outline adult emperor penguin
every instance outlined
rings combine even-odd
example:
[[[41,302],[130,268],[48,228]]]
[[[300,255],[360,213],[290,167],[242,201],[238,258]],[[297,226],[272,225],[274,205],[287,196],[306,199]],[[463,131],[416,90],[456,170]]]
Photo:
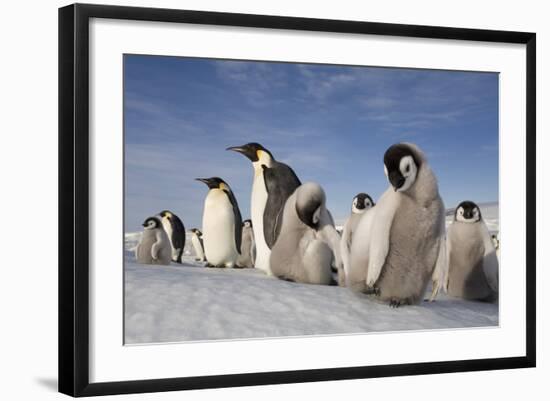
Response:
[[[448,275],[446,282],[447,293],[451,296],[472,300],[493,301],[498,298],[498,275],[499,265],[493,241],[483,220],[480,209],[473,201],[462,201],[456,209],[453,221],[449,227],[447,233]]]
[[[383,301],[387,302],[393,307],[421,302],[431,277],[433,283],[431,301],[443,285],[446,269],[444,206],[439,194],[437,181],[423,153],[415,144],[401,143],[392,146],[384,154],[384,170],[390,185],[374,207],[363,214],[356,228],[351,247],[350,268],[347,283],[352,290],[375,294]]]
[[[178,216],[167,210],[163,210],[160,214],[162,224],[169,238],[172,250],[172,260],[178,263],[182,263],[182,255],[184,250],[186,233],[185,228],[182,222]]]
[[[255,267],[271,274],[269,263],[271,250],[279,235],[285,202],[294,191],[301,183],[294,171],[288,165],[276,161],[270,151],[257,143],[249,143],[241,146],[230,147],[226,149],[241,153],[251,160],[254,170],[254,175],[251,198],[251,215],[256,245],[256,254]]]
[[[279,237],[272,249],[270,260],[271,269],[274,276],[285,280],[313,284],[329,284],[333,283],[332,272],[332,266],[340,267],[341,263],[340,252],[340,237],[334,226],[332,218],[326,207],[326,200],[325,193],[319,184],[308,182],[298,187],[288,199],[285,205],[282,225]]]
[[[138,263],[145,264],[169,265],[171,261],[171,256],[172,254],[170,242],[159,218],[155,216],[147,218],[143,224],[144,230],[138,246],[136,248],[136,258]]]
[[[247,268],[254,268],[255,250],[254,237],[252,225],[252,221],[249,219],[243,221],[242,230],[241,253],[238,259],[237,264],[238,267]]]
[[[237,261],[240,252],[242,229],[242,220],[238,204],[228,184],[218,177],[210,178],[197,178],[197,180],[203,182],[208,186],[209,190],[204,203],[203,221],[203,236],[204,252],[209,265],[216,267],[234,267]]]
[[[353,232],[354,232],[362,214],[375,205],[371,197],[365,193],[359,193],[353,198],[351,210],[351,214],[344,224],[342,235],[341,243],[340,245],[343,264],[343,269],[338,270],[338,282],[340,286],[345,286],[345,278],[349,269],[349,254],[351,247]]]
[[[191,241],[194,249],[195,255],[197,261],[205,261],[204,249],[203,245],[202,232],[196,228],[192,228],[194,229],[191,229]]]

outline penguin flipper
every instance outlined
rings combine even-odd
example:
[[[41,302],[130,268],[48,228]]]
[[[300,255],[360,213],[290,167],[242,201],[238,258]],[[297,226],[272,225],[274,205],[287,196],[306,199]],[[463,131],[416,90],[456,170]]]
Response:
[[[448,260],[447,241],[445,233],[445,222],[444,211],[443,209],[441,217],[440,231],[438,241],[438,254],[432,275],[432,293],[429,300],[434,301],[437,295],[442,288],[446,290],[448,278]]]
[[[442,288],[446,290],[448,278],[448,265],[447,261],[446,240],[444,235],[441,235],[438,241],[439,245],[438,255],[432,276],[432,293],[429,300],[430,302],[434,301],[437,295]]]
[[[172,239],[171,237],[172,244],[175,249],[183,249],[185,244],[185,228],[183,222],[177,216],[173,215],[170,221],[172,226]]]
[[[234,217],[234,233],[236,250],[239,255],[241,254],[242,230],[242,219],[237,201],[232,191],[228,190],[224,190],[228,197],[232,205]]]
[[[160,248],[160,244],[158,241],[154,243],[151,248],[151,255],[153,260],[157,260],[158,259],[158,255]]]
[[[292,169],[283,163],[277,163],[270,167],[263,166],[263,175],[268,197],[264,211],[263,222],[264,237],[267,245],[271,249],[275,243],[280,232],[282,222],[284,207],[287,199],[291,196],[295,189],[302,184]]]
[[[372,208],[373,212],[372,221],[372,227],[370,231],[369,246],[368,268],[366,281],[367,287],[374,287],[382,271],[389,250],[391,229],[394,216],[399,205],[398,198],[392,189],[388,189],[382,196],[376,207]]]
[[[347,284],[347,277],[349,276],[350,264],[350,251],[351,239],[350,224],[349,217],[344,226],[340,243],[340,249],[342,259],[343,271],[338,273],[340,273],[339,276],[340,285],[343,286]]]
[[[151,248],[151,255],[153,260],[157,260],[158,258],[161,247],[162,239],[161,232],[163,235],[165,231],[157,230],[156,239]]]

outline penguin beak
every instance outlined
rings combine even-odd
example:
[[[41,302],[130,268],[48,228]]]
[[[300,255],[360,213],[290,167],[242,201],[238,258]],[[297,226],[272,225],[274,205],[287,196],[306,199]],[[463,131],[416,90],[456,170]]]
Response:
[[[209,189],[214,189],[219,187],[217,181],[211,178],[196,178],[195,180],[202,182],[207,185]]]
[[[229,147],[225,149],[237,152],[242,154],[247,157],[247,158],[253,162],[255,162],[259,160],[255,149],[248,145],[241,145],[243,146],[239,146]]]
[[[195,180],[202,182],[207,185],[209,185],[209,179],[205,178],[196,178]]]
[[[398,191],[404,184],[405,183],[405,179],[399,172],[393,171],[391,173],[390,171],[388,178],[391,184],[394,188],[394,191]]]

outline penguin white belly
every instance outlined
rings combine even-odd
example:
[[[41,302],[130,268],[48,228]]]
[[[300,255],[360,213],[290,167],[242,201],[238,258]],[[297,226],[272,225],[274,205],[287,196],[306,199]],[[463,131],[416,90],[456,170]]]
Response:
[[[268,274],[271,274],[270,263],[270,256],[271,252],[264,238],[263,218],[268,196],[264,180],[263,173],[261,170],[257,172],[256,171],[252,189],[251,204],[251,212],[256,249],[255,267],[262,270]]]
[[[232,267],[235,265],[238,255],[235,244],[234,215],[232,206],[226,194],[220,190],[211,190],[206,198],[203,219],[203,236],[204,252],[209,263],[215,266],[221,266]]]
[[[165,231],[167,235],[171,250],[172,259],[175,260],[177,259],[177,252],[174,248],[172,242],[172,237],[173,231],[170,222],[165,219],[162,219],[162,224]]]
[[[202,247],[199,239],[196,234],[193,234],[192,237],[192,244],[194,248],[196,257],[201,260],[204,260],[204,255]]]

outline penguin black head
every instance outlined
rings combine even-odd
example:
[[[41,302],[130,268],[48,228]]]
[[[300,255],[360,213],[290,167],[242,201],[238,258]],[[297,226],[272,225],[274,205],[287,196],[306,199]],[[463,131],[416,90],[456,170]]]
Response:
[[[355,213],[361,213],[375,205],[374,201],[372,199],[368,194],[364,193],[358,193],[354,198],[352,204],[352,212]]]
[[[200,237],[202,234],[202,233],[199,229],[195,228],[192,228],[191,231],[193,233]]]
[[[388,148],[384,155],[384,170],[387,177],[394,190],[402,192],[410,188],[416,180],[416,176],[421,163],[420,160],[411,146],[403,143],[399,143]]]
[[[252,142],[241,146],[228,147],[226,150],[231,150],[242,154],[253,162],[258,162],[262,157],[263,153],[267,154],[272,160],[273,158],[271,152],[258,143]]]
[[[209,189],[216,189],[229,190],[229,187],[222,179],[218,177],[212,177],[210,178],[196,178],[197,181],[201,181],[207,185]]]
[[[477,222],[481,220],[481,213],[479,208],[474,202],[470,201],[462,201],[457,207],[455,211],[455,220],[461,222],[469,223],[473,223]]]
[[[161,224],[160,220],[156,217],[148,217],[144,222],[142,225],[145,229],[145,230],[149,230],[153,229],[158,228],[162,225]]]
[[[246,219],[245,221],[244,219],[242,226],[245,227],[252,227],[252,221],[250,219]]]

